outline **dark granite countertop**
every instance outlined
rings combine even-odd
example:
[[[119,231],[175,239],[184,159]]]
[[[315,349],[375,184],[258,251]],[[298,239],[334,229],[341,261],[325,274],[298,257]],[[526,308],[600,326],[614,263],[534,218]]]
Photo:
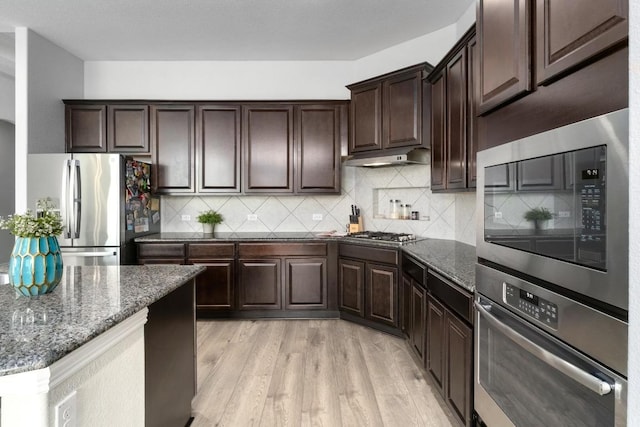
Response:
[[[66,266],[61,284],[51,293],[36,297],[19,296],[9,284],[0,287],[0,376],[45,368],[117,324],[171,292],[205,269],[201,266],[154,265],[150,266]],[[32,316],[34,322],[31,326],[19,325],[18,319]]]
[[[402,250],[425,264],[430,268],[448,277],[465,289],[471,292],[475,292],[475,281],[476,247],[456,241],[451,240],[431,239],[427,239],[404,245]]]
[[[200,233],[162,233],[136,238],[135,242],[195,242],[250,241],[262,240],[269,241],[307,241],[328,240],[373,246],[397,248],[406,252],[436,271],[448,277],[465,289],[471,292],[475,291],[475,274],[476,254],[474,246],[451,240],[433,239],[426,239],[400,245],[388,242],[336,236],[321,237],[316,234],[307,232],[273,232],[269,233],[259,232],[245,232],[241,233],[216,233],[212,235]]]

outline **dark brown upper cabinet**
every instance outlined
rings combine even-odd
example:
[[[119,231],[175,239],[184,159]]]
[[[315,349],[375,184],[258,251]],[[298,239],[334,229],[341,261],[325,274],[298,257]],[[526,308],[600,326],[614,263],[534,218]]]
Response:
[[[243,186],[246,193],[292,193],[294,189],[293,182],[294,139],[293,134],[293,106],[289,105],[259,106],[249,106],[243,107],[243,128],[244,182]]]
[[[475,158],[477,151],[477,138],[475,113],[477,106],[477,94],[475,57],[476,49],[475,28],[471,28],[442,60],[428,77],[431,86],[430,103],[431,125],[431,190],[436,191],[457,191],[475,187]]]
[[[446,188],[446,136],[447,132],[446,127],[446,72],[440,74],[432,81],[431,100],[431,166],[431,186],[432,190],[442,190]]]
[[[197,138],[197,187],[199,193],[237,193],[241,191],[240,184],[241,155],[240,151],[241,143],[240,139],[241,131],[241,107],[237,105],[198,105],[196,122]]]
[[[107,152],[106,114],[106,105],[65,105],[66,147],[67,152]]]
[[[295,187],[296,193],[340,193],[340,163],[342,130],[346,126],[345,119],[340,116],[346,116],[346,105],[301,105],[295,107],[295,111],[296,181]]]
[[[576,2],[572,1],[551,2],[550,0],[536,0],[535,24],[536,28],[536,80],[538,84],[545,84],[558,78],[583,64],[588,62],[610,47],[627,40],[628,34],[628,0],[604,0]]]
[[[383,83],[383,140],[383,148],[393,148],[422,144],[422,126],[421,122],[422,114],[422,70],[418,70],[387,79]]]
[[[149,107],[146,105],[138,105],[129,104],[125,105],[107,105],[108,130],[107,132],[108,148],[108,152],[131,153],[149,153]]]
[[[433,68],[428,64],[423,63],[347,86],[351,92],[351,115],[349,153],[387,149],[411,146],[419,146],[428,147],[429,143],[423,139],[422,131],[423,105],[423,86],[422,81],[424,74]]]
[[[150,153],[149,132],[149,107],[145,105],[127,104],[115,105],[100,103],[94,104],[81,101],[65,101],[66,129],[66,152],[89,152],[98,153],[105,152],[129,154],[146,154]]]
[[[480,0],[478,4],[477,23],[480,62],[479,75],[480,96],[478,112],[483,114],[507,102],[514,100],[532,90],[531,63],[531,7],[530,0]]]
[[[349,149],[349,153],[382,149],[381,126],[382,109],[381,105],[382,101],[381,95],[382,89],[382,83],[377,81],[372,83],[360,85],[356,87],[350,88],[351,92],[351,135]]]
[[[154,178],[152,182],[157,193],[195,193],[195,123],[194,116],[196,108],[192,105],[156,105],[151,107],[151,138],[153,149],[153,166],[152,171]]]

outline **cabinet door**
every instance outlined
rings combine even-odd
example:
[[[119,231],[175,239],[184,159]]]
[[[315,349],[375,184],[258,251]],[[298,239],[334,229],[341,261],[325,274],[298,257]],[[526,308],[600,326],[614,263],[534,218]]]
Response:
[[[446,81],[446,77],[444,73],[432,84],[431,97],[431,110],[432,114],[431,119],[431,189],[436,190],[445,189],[446,177]]]
[[[604,52],[609,48],[626,40],[628,36],[628,0],[610,0],[570,1],[551,2],[550,0],[536,0],[536,80],[538,84],[545,84],[587,63],[596,56]]]
[[[198,107],[196,124],[197,130],[198,166],[198,191],[202,193],[224,193],[240,191],[240,152],[241,110],[239,106],[228,106],[204,105]]]
[[[477,172],[478,130],[477,117],[478,87],[478,45],[475,37],[467,44],[467,80],[467,111],[466,119],[467,123],[466,130],[467,152],[466,158],[467,172],[467,188],[476,188]]]
[[[107,152],[106,127],[106,105],[65,105],[66,139],[66,148],[67,152]]]
[[[426,324],[425,326],[426,293],[424,289],[412,280],[411,295],[411,324],[412,332],[410,341],[413,348],[417,353],[422,361],[424,360],[425,354],[425,340]]]
[[[239,298],[239,310],[261,309],[266,310],[278,310],[282,308],[281,287],[281,264],[279,259],[263,259],[259,260],[239,260],[239,280],[238,284]]]
[[[140,265],[157,264],[172,264],[183,265],[184,263],[184,259],[180,258],[181,259],[175,258],[139,258],[138,260],[138,264]]]
[[[339,306],[340,310],[356,315],[360,317],[364,318],[365,314],[364,303],[364,282],[365,276],[364,263],[362,262],[344,259],[339,259],[338,283],[339,285]]]
[[[233,290],[234,278],[234,260],[220,260],[218,261],[201,261],[193,262],[194,265],[201,265],[206,267],[205,271],[196,277],[196,304],[197,308],[203,308],[209,310],[230,310],[234,308],[233,300],[234,300]]]
[[[149,153],[149,109],[147,105],[110,105],[107,107],[108,123],[108,152],[131,153]]]
[[[289,193],[293,192],[293,106],[248,106],[243,109],[243,121],[244,191],[248,193]]]
[[[374,321],[394,327],[399,327],[398,316],[398,299],[397,295],[398,283],[397,279],[398,269],[394,267],[385,266],[373,264],[366,264],[366,290],[365,292],[367,300],[366,307],[366,318]]]
[[[195,191],[194,176],[195,153],[194,128],[194,107],[189,105],[183,106],[163,106],[151,106],[152,119],[151,134],[154,167],[152,170],[155,177],[153,181],[157,193],[191,193]]]
[[[446,361],[446,377],[445,398],[448,404],[452,409],[454,414],[459,418],[463,425],[471,426],[472,398],[472,330],[468,326],[449,311],[445,309]]]
[[[427,318],[427,333],[426,356],[426,367],[439,388],[441,393],[444,394],[445,376],[444,367],[445,357],[445,318],[444,307],[436,300],[428,295]]]
[[[351,135],[349,149],[349,153],[363,151],[382,149],[382,142],[381,135],[382,129],[381,88],[382,84],[378,82],[370,85],[365,85],[352,89],[351,94]]]
[[[285,309],[327,309],[327,262],[326,258],[303,258],[301,259],[285,259],[286,274],[285,283]]]
[[[341,134],[340,107],[328,105],[306,106],[296,106],[296,150],[297,154],[296,169],[296,193],[340,193],[340,166]]]
[[[383,88],[383,148],[392,148],[417,145],[422,143],[421,127],[422,107],[422,71],[403,75],[385,81]]]
[[[402,302],[400,307],[401,313],[400,312],[401,329],[410,340],[412,335],[411,320],[411,304],[412,286],[410,277],[403,275],[402,280]]]
[[[466,187],[466,133],[467,126],[466,117],[467,101],[466,78],[466,49],[462,49],[446,66],[446,127],[447,131],[446,140],[446,189],[457,189]]]
[[[525,94],[532,89],[531,66],[531,13],[529,0],[479,0],[477,19],[478,39],[480,51],[480,77],[479,82],[480,90],[479,113],[482,114],[498,106]]]

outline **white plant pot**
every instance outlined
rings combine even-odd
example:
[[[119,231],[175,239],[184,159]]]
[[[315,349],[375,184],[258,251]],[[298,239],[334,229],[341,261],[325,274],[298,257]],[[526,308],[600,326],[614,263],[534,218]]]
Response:
[[[213,224],[202,224],[203,228],[203,233],[208,234],[213,234],[214,232],[215,225]]]

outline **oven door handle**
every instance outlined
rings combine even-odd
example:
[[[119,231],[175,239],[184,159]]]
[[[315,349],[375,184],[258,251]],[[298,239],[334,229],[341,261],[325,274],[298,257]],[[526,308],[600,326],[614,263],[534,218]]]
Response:
[[[528,352],[536,357],[592,391],[602,396],[610,393],[612,389],[612,385],[594,376],[580,368],[566,361],[536,344],[507,326],[489,312],[485,306],[476,301],[475,306],[478,311],[490,325],[501,332],[515,343]]]

